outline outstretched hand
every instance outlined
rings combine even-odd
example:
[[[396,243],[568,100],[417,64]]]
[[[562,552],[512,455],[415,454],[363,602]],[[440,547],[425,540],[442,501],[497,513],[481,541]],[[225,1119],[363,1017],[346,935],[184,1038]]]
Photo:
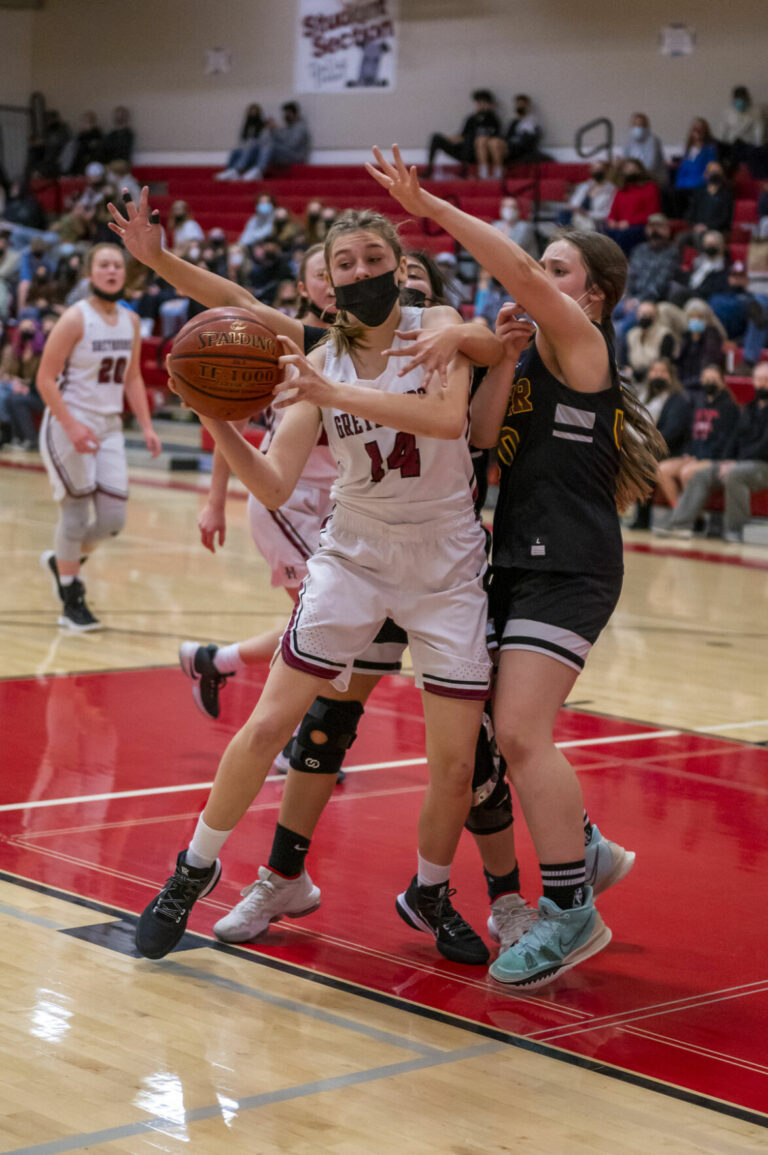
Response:
[[[334,384],[314,367],[295,342],[285,336],[280,336],[279,340],[286,351],[278,360],[284,372],[283,377],[274,388],[274,408],[278,409],[285,408],[299,401],[306,401],[318,407],[330,407],[333,401]]]
[[[448,370],[458,350],[460,325],[451,325],[440,329],[425,329],[409,331],[397,331],[395,335],[408,344],[401,348],[384,350],[383,357],[405,357],[410,358],[397,373],[399,377],[405,376],[412,370],[420,366],[424,369],[424,383],[425,387],[435,376],[441,386],[448,386]]]
[[[416,166],[407,167],[403,161],[398,147],[395,143],[392,147],[392,163],[388,161],[377,146],[373,146],[373,152],[378,168],[369,162],[365,166],[370,175],[408,212],[421,217],[429,217],[435,205],[440,203],[439,199],[422,189],[418,180]]]
[[[507,359],[516,362],[536,332],[536,325],[530,321],[521,319],[521,306],[515,303],[505,303],[501,308],[498,315],[495,330],[495,334],[504,346],[504,354]]]
[[[158,211],[149,209],[148,188],[143,186],[137,207],[128,195],[123,191],[127,216],[123,216],[113,203],[109,202],[107,206],[112,218],[108,227],[120,237],[129,252],[138,260],[151,267],[162,251],[162,234]]]

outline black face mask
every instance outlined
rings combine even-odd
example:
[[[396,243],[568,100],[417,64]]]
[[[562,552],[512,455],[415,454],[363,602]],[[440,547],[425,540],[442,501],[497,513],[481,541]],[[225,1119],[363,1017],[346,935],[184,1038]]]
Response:
[[[601,183],[606,180],[606,173],[602,171],[598,171],[592,174],[592,180],[597,183]]]
[[[329,324],[333,322],[336,314],[335,310],[319,308],[313,301],[307,298],[306,308],[311,314],[322,322]]]
[[[108,302],[113,303],[119,300],[123,297],[123,288],[113,293],[109,293],[102,290],[90,282],[90,292],[99,299]]]
[[[714,385],[705,384],[701,386],[704,394],[708,401],[713,401],[719,392],[719,387]]]
[[[651,327],[653,323],[653,318],[648,316],[644,316],[637,319],[637,326],[643,329],[647,329]]]
[[[400,289],[396,283],[394,270],[372,278],[367,278],[344,286],[334,286],[337,308],[350,313],[366,327],[377,327],[386,320],[399,298]]]
[[[711,258],[715,258],[721,255],[720,249],[715,246],[709,245],[702,248],[705,255]]]
[[[755,399],[759,402],[764,402],[768,401],[768,387],[761,387],[755,389]]]
[[[649,394],[653,397],[669,389],[670,383],[666,378],[657,377],[653,377],[648,380],[647,385]]]
[[[400,293],[400,301],[402,305],[422,308],[426,307],[427,295],[424,290],[411,287],[404,287]]]

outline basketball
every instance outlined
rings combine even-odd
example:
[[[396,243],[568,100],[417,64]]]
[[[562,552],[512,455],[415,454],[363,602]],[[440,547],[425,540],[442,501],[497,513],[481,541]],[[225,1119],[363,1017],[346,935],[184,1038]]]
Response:
[[[174,340],[170,354],[170,370],[175,390],[188,406],[204,416],[232,421],[248,418],[266,407],[272,399],[272,392],[280,376],[279,357],[282,351],[277,336],[272,330],[258,322],[247,309],[221,306],[198,314],[183,327]]]

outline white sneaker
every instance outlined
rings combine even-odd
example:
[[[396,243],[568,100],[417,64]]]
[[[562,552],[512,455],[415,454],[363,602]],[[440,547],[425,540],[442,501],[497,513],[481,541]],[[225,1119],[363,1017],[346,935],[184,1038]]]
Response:
[[[693,538],[694,532],[692,528],[679,528],[672,526],[666,526],[664,527],[654,527],[652,531],[655,536],[664,537],[668,537],[680,539],[689,540]]]
[[[243,173],[241,179],[250,181],[253,180],[263,180],[263,175],[261,170],[258,166],[254,166]]]
[[[509,893],[499,896],[491,905],[491,913],[487,921],[487,926],[490,937],[498,943],[502,952],[513,946],[532,925],[538,914],[528,905],[520,894]]]
[[[298,918],[309,914],[319,908],[321,891],[313,882],[306,871],[294,879],[284,878],[261,865],[258,879],[241,891],[243,898],[232,910],[215,924],[213,930],[217,938],[227,943],[239,943],[253,940],[265,931],[272,922],[278,921],[285,915],[292,918]]]
[[[239,176],[237,169],[229,167],[214,175],[214,179],[219,180],[230,180],[235,179]]]
[[[635,862],[635,853],[605,838],[593,822],[591,841],[585,848],[586,881],[596,896],[620,881],[628,874]]]
[[[489,175],[489,170],[487,164],[480,164],[478,167],[478,179],[488,179]]]

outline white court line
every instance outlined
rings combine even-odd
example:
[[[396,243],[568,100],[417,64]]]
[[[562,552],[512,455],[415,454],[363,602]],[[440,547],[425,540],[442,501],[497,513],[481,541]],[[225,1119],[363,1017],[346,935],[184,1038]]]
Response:
[[[214,785],[212,781],[111,793],[105,793],[0,805],[0,812],[36,809],[89,802],[161,795],[209,789]],[[560,748],[588,747],[616,742],[639,741],[676,736],[680,734],[680,730],[661,730],[608,737],[562,742],[555,744]],[[346,773],[355,773],[426,764],[426,757],[345,766]],[[269,775],[265,781],[284,781],[284,775]]]
[[[698,727],[696,732],[711,733],[727,730],[747,728],[768,725],[768,719],[764,719],[745,722],[735,723],[726,722],[721,724]]]

